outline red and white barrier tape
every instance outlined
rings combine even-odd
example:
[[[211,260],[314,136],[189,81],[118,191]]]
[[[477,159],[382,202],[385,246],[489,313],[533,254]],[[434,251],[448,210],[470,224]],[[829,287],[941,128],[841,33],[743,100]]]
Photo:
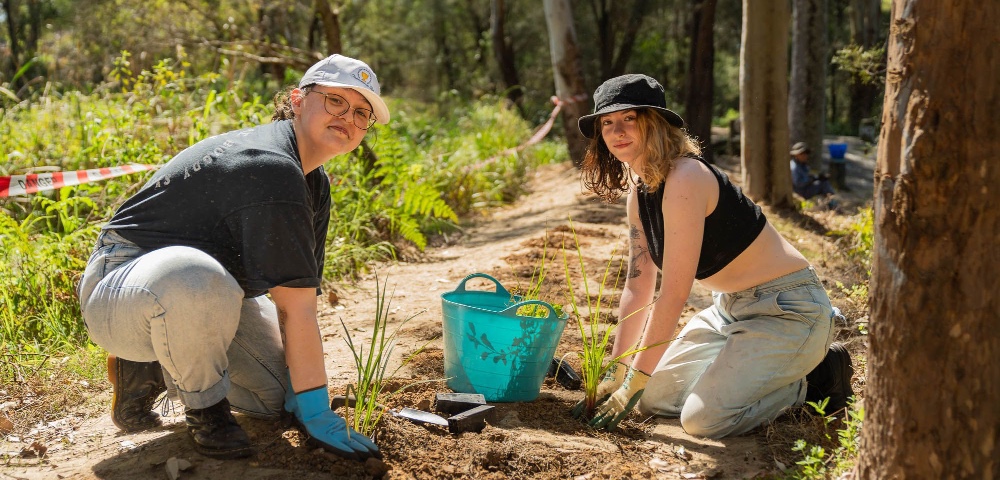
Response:
[[[64,187],[94,182],[138,172],[158,169],[160,165],[129,164],[123,166],[75,171],[5,176],[0,176],[0,198],[4,198],[19,195],[27,195],[43,191],[53,190]]]

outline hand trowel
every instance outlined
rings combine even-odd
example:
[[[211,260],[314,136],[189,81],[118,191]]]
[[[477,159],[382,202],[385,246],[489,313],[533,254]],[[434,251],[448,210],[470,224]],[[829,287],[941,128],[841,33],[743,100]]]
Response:
[[[449,424],[447,419],[436,414],[411,408],[403,408],[399,410],[392,409],[380,404],[376,404],[377,407],[386,411],[393,416],[406,419],[419,424],[423,424],[427,423],[447,427]],[[337,395],[332,397],[331,404],[331,410],[335,410],[341,406],[346,405],[353,408],[355,406],[356,400],[354,396],[346,397],[342,395]]]

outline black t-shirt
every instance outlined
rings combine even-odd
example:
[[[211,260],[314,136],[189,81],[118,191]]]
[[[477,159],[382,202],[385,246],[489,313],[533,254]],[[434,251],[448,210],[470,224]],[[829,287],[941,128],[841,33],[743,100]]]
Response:
[[[758,236],[766,224],[766,218],[759,207],[743,194],[740,188],[732,184],[726,175],[700,157],[692,157],[700,161],[709,168],[718,181],[720,190],[718,203],[712,213],[705,217],[704,231],[701,251],[695,279],[705,279],[717,273],[743,252]],[[664,233],[663,215],[662,208],[664,185],[649,193],[644,185],[640,185],[637,192],[640,222],[642,223],[651,256],[658,267],[662,270]]]
[[[188,246],[204,251],[220,262],[236,279],[248,298],[260,295],[275,286],[320,287],[330,209],[330,183],[322,167],[304,175],[291,121],[280,121],[251,128],[227,133],[206,139],[184,150],[159,169],[145,186],[121,206],[104,229],[113,230],[147,251],[170,246]]]

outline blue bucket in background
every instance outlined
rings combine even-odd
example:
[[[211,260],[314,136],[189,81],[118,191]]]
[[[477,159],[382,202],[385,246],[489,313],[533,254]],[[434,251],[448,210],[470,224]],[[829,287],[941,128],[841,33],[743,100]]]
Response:
[[[481,393],[489,402],[517,402],[534,400],[538,395],[567,321],[568,314],[556,315],[555,310],[550,304],[537,300],[523,300],[521,296],[510,294],[495,278],[483,273],[474,273],[463,279],[454,291],[442,294],[444,360],[444,369],[448,387],[458,393]],[[474,278],[481,278],[494,282],[496,292],[465,290],[466,282]]]
[[[845,143],[832,143],[828,145],[829,152],[832,159],[844,159],[847,149],[848,145]]]

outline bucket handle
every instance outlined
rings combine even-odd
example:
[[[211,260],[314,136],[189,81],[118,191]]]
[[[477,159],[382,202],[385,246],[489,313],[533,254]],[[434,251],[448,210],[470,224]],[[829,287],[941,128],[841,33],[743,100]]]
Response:
[[[501,285],[500,282],[493,277],[485,273],[473,273],[464,278],[456,288],[454,292],[463,292],[467,291],[465,287],[466,282],[474,278],[483,278],[493,282],[496,287],[496,293],[509,297],[511,296],[510,292]]]
[[[554,320],[560,318],[555,315],[555,308],[550,304],[540,300],[527,300],[515,304],[502,311],[498,312],[501,315],[513,318],[536,318],[539,320],[546,320],[550,319]],[[517,312],[520,308],[529,305],[538,305],[545,308],[549,313],[547,317],[538,317],[523,315],[517,315]]]

